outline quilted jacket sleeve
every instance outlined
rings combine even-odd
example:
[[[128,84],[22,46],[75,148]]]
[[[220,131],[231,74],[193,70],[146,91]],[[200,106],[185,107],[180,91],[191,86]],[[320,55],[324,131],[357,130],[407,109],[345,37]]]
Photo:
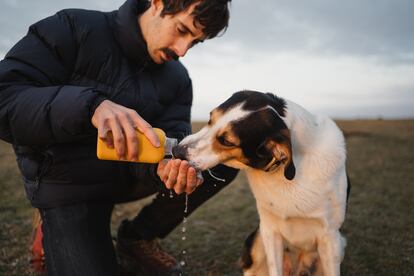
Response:
[[[69,79],[76,60],[77,50],[77,42],[74,35],[74,28],[68,16],[62,11],[35,24],[30,27],[27,35],[23,38],[6,54],[5,59],[0,62],[0,137],[7,142],[22,145],[44,145],[77,141],[89,135],[94,134],[95,130],[90,122],[91,114],[97,105],[105,99],[100,92],[90,87],[83,87],[66,85]]]
[[[174,101],[168,104],[167,108],[153,124],[153,126],[163,129],[166,133],[167,137],[171,137],[176,138],[180,141],[187,135],[191,134],[191,119],[192,91],[192,86],[191,79],[186,75],[182,82],[182,86],[179,86]],[[144,179],[147,177],[151,177],[157,181],[160,190],[165,192],[167,191],[163,183],[157,175],[157,165],[147,164],[141,165],[132,164],[132,169],[139,179]]]
[[[180,140],[191,133],[191,110],[193,97],[192,84],[189,74],[185,67],[178,61],[174,61],[167,63],[154,77],[153,81],[157,86],[160,95],[169,95],[161,99],[164,108],[154,122],[151,122],[153,126],[158,127],[164,130],[168,137],[173,137]]]
[[[178,94],[174,102],[171,103],[156,122],[157,127],[163,129],[166,133],[167,137],[173,137],[181,140],[187,135],[191,134],[191,117],[192,95],[192,86],[191,79],[188,78],[185,84],[180,89],[177,94]]]

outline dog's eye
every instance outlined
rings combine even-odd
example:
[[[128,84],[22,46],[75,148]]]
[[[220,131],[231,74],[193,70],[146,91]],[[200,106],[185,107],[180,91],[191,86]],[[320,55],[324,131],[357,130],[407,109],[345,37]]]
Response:
[[[218,136],[217,139],[221,145],[228,147],[235,147],[236,145],[227,140],[226,140],[224,136]]]

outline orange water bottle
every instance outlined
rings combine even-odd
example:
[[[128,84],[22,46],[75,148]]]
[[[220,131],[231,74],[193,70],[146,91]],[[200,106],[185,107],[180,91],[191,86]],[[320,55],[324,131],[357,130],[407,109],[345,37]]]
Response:
[[[145,163],[157,163],[161,161],[164,157],[168,156],[172,156],[172,149],[177,143],[177,139],[167,137],[164,131],[158,128],[153,128],[158,137],[160,141],[160,147],[154,147],[146,136],[141,132],[137,130],[136,132],[138,139],[137,149],[138,153],[135,160],[123,160],[119,159],[114,148],[109,148],[103,140],[98,137],[97,142],[97,157],[102,160],[112,160],[132,162]]]

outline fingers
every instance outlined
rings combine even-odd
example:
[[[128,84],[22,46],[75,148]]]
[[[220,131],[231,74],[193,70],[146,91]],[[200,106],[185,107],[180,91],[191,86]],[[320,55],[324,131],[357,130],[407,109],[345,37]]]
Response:
[[[171,168],[173,161],[174,160],[169,160],[165,166],[164,167],[161,173],[159,173],[160,178],[164,183],[166,185],[167,189],[171,189],[172,188],[168,182],[168,179]]]
[[[162,181],[164,182],[164,170],[166,166],[169,162],[168,161],[170,160],[166,159],[164,159],[160,161],[157,166],[157,174]]]
[[[122,160],[125,159],[135,161],[138,153],[138,139],[136,133],[136,129],[142,132],[150,141],[155,146],[160,146],[160,142],[158,137],[150,124],[145,121],[136,111],[117,104],[105,99],[98,107],[97,107],[92,118],[92,123],[98,130],[98,137],[104,140],[109,148],[115,148],[118,158]]]
[[[196,172],[194,168],[192,167],[191,166],[188,170],[187,177],[187,186],[185,192],[188,194],[192,193],[195,190],[196,186]]]
[[[135,114],[130,114],[132,120],[135,125],[135,127],[147,137],[153,146],[158,147],[160,146],[160,142],[158,137],[151,125],[135,112]]]
[[[109,123],[112,133],[114,147],[117,155],[119,159],[124,160],[125,158],[126,147],[125,143],[125,139],[121,125],[116,121],[118,120],[111,120]]]
[[[177,181],[175,187],[174,185],[174,189],[177,194],[181,194],[182,192],[187,191],[187,176],[189,168],[189,165],[187,161],[181,161],[180,163],[178,176],[177,177]]]
[[[201,184],[203,180],[197,176],[197,172],[194,168],[189,165],[188,161],[184,160],[175,159],[169,161],[166,165],[160,162],[157,172],[161,179],[165,184],[166,188],[174,190],[176,194],[180,194],[184,192],[190,194],[195,190],[197,186]]]
[[[98,129],[98,138],[105,142],[106,146],[109,148],[114,148],[114,145],[112,131],[110,131],[108,127],[107,127],[102,123],[100,124],[103,126],[99,126]]]
[[[137,160],[138,150],[138,144],[139,142],[137,136],[136,131],[130,122],[128,122],[123,124],[123,132],[125,136],[126,144],[127,151],[128,157],[127,155],[128,160],[135,161]],[[128,117],[125,119],[129,121]]]

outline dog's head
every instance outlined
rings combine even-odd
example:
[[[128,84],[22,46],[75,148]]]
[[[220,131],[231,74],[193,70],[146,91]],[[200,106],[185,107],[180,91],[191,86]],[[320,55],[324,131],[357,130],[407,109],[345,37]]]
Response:
[[[215,166],[220,163],[243,170],[248,167],[260,170],[273,172],[283,167],[285,177],[290,180],[295,176],[295,168],[292,158],[292,147],[290,137],[290,132],[284,121],[286,102],[270,93],[262,93],[254,91],[242,91],[234,94],[226,101],[216,108],[210,114],[210,119],[207,125],[198,132],[183,139],[173,151],[174,157],[188,160],[198,169],[205,170]]]

